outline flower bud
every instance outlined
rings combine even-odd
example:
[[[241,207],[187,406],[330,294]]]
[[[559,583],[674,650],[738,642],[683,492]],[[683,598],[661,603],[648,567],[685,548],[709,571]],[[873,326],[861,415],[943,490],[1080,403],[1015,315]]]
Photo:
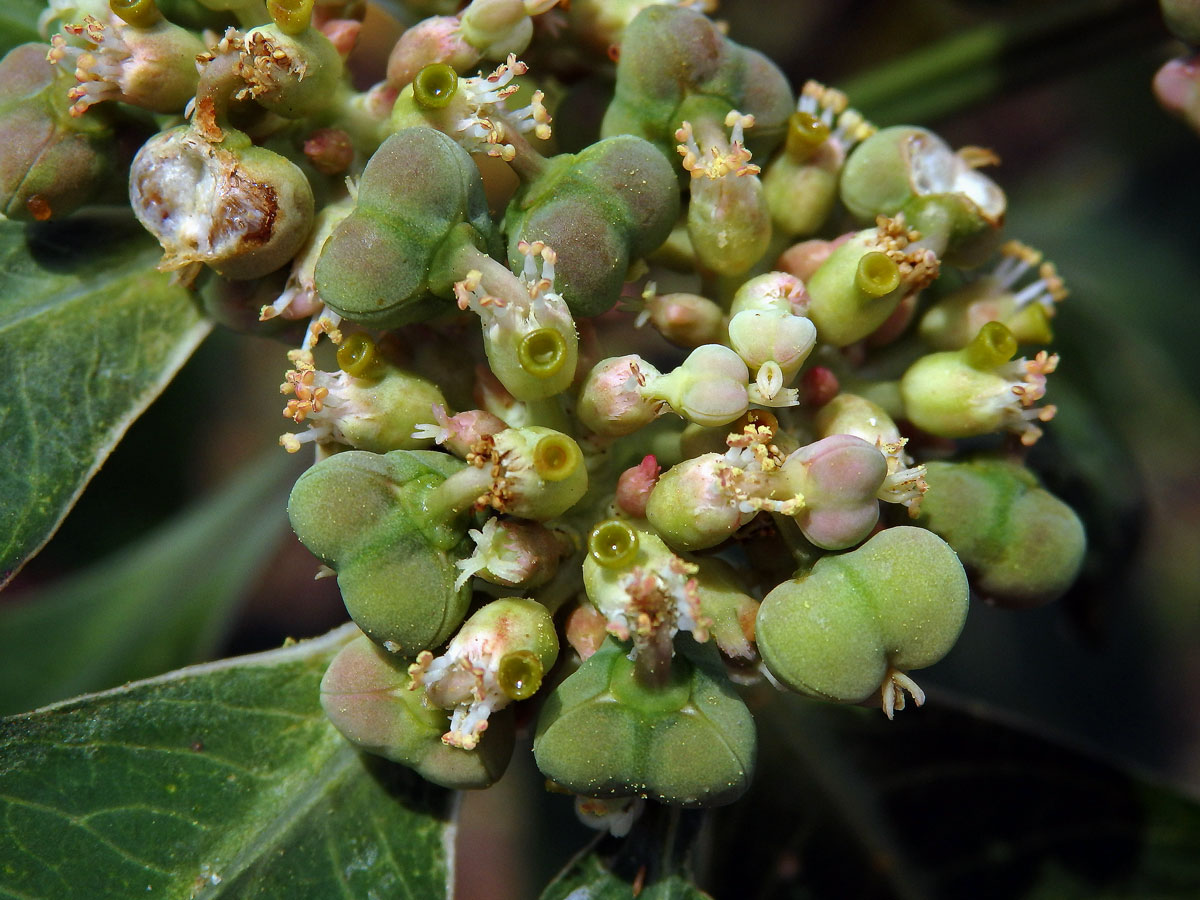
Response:
[[[637,677],[635,665],[611,639],[548,697],[540,713],[533,749],[537,765],[548,779],[576,793],[596,797],[648,796],[664,803],[689,807],[722,805],[737,799],[748,787],[754,768],[756,741],[753,719],[718,666],[678,657],[665,684],[649,685]]]
[[[68,112],[71,103],[67,95],[75,81],[68,74],[46,61],[46,45],[26,44],[13,48],[0,62],[0,213],[18,221],[43,220],[65,216],[92,198],[111,175],[115,156],[112,130],[107,121],[95,114],[72,116]]]
[[[510,54],[520,54],[528,47],[533,34],[533,24],[530,16],[542,12],[556,4],[556,0],[473,0],[460,16],[460,31],[463,40],[480,51],[486,58],[501,60]]]
[[[486,738],[470,751],[443,743],[442,735],[450,726],[450,718],[444,710],[424,703],[424,694],[414,688],[407,661],[393,656],[362,635],[340,650],[321,681],[321,707],[341,734],[362,749],[410,767],[427,780],[450,789],[486,788],[499,779],[506,769],[515,742],[512,717],[501,712],[490,720]]]
[[[596,364],[587,377],[580,392],[576,413],[581,423],[593,433],[607,437],[616,437],[630,434],[650,423],[662,413],[663,404],[644,395],[641,388],[661,377],[657,369],[636,355],[608,358]]]
[[[709,343],[719,343],[723,339],[726,327],[724,310],[713,301],[695,294],[677,292],[666,294],[655,294],[654,285],[649,283],[641,298],[642,307],[635,324],[639,327],[647,321],[667,340],[675,345],[691,349]]]
[[[252,145],[246,135],[228,128],[221,142],[211,143],[190,126],[180,126],[152,137],[137,153],[130,172],[130,200],[138,220],[158,239],[165,252],[159,270],[176,270],[201,262],[229,278],[254,278],[278,269],[297,253],[307,237],[314,220],[314,200],[308,180],[295,164],[270,150]]]
[[[920,428],[941,437],[960,438],[986,434],[1003,428],[1018,434],[1025,445],[1033,445],[1043,433],[1036,423],[1050,420],[1055,412],[1054,406],[1038,407],[1034,406],[1045,394],[1047,376],[1057,369],[1058,356],[1040,352],[1031,360],[1023,358],[1012,360],[1017,350],[1017,340],[1003,324],[994,321],[985,324],[967,346],[961,350],[930,354],[919,359],[903,375],[900,386],[907,418]]]
[[[622,511],[635,518],[645,518],[648,499],[656,484],[662,469],[654,455],[646,455],[638,465],[625,470],[618,478],[615,501]]]
[[[442,655],[436,657],[429,651],[422,652],[408,669],[414,690],[421,688],[428,704],[452,711],[449,729],[440,738],[446,745],[467,750],[474,749],[488,728],[491,714],[508,706],[511,701],[529,699],[540,687],[544,676],[557,660],[559,645],[552,617],[546,608],[536,601],[520,598],[508,598],[491,602],[475,612],[464,624]]]
[[[490,518],[482,529],[472,529],[467,533],[477,545],[471,557],[457,564],[461,571],[458,580],[459,586],[473,575],[490,583],[506,587],[533,588],[546,583],[556,575],[560,559],[571,553],[573,547],[566,535],[538,523],[509,519]]]
[[[463,463],[447,454],[424,451],[396,451],[383,455],[349,450],[322,460],[300,476],[290,495],[288,511],[293,529],[303,544],[325,564],[334,569],[348,613],[369,638],[394,653],[410,656],[444,642],[460,624],[470,601],[470,588],[454,586],[459,573],[455,563],[471,554],[465,519],[430,510],[429,497],[449,476],[463,469]]]
[[[445,64],[459,72],[467,70],[478,62],[481,53],[462,38],[457,16],[434,16],[421,21],[404,31],[390,53],[387,65],[387,83],[397,89],[403,88],[412,82],[419,71],[431,64]]]
[[[969,591],[966,576],[953,550],[944,541],[926,529],[905,526],[885,529],[855,551],[821,558],[806,575],[781,584],[765,596],[757,614],[756,637],[759,651],[771,675],[791,689],[818,699],[857,704],[879,695],[888,718],[905,705],[903,690],[908,690],[920,706],[925,694],[903,673],[937,663],[952,648],[966,619]]]
[[[1066,592],[1078,574],[1087,548],[1082,522],[1070,507],[1040,487],[1035,476],[1022,465],[998,459],[982,458],[964,462],[933,462],[928,464],[929,492],[921,508],[920,524],[941,536],[954,548],[971,576],[972,585],[984,597],[1005,608],[1028,609],[1051,602]]]

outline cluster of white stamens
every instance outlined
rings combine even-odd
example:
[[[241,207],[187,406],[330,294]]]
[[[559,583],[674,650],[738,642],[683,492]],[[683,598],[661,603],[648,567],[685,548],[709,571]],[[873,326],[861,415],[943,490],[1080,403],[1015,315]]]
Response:
[[[877,130],[857,110],[848,107],[848,99],[844,93],[810,79],[803,87],[797,105],[797,111],[809,115],[823,123],[830,131],[829,140],[837,144],[844,154]]]
[[[429,650],[421,652],[408,670],[412,680],[410,690],[424,688],[428,699],[433,705],[451,709],[450,729],[441,736],[444,744],[466,750],[474,750],[486,729],[491,713],[507,705],[510,699],[502,690],[497,679],[501,656],[493,651],[493,641],[488,636],[476,633],[465,641],[456,636],[442,656],[434,657]]]
[[[1005,290],[1012,290],[1019,280],[1035,266],[1037,266],[1038,278],[1014,293],[1014,302],[1019,310],[1035,302],[1041,304],[1048,314],[1053,315],[1056,303],[1062,301],[1069,293],[1062,278],[1058,275],[1054,263],[1044,262],[1040,252],[1017,241],[1009,241],[1000,248],[1003,258],[993,270],[990,276]]]
[[[309,422],[308,430],[300,434],[285,433],[278,441],[290,453],[298,452],[303,443],[312,442],[324,443],[330,441],[345,443],[338,423],[356,407],[346,392],[350,376],[341,371],[331,374],[316,370],[314,365],[308,359],[296,359],[296,368],[287,372],[280,393],[293,396],[285,405],[283,416],[299,424]]]
[[[749,163],[753,155],[744,147],[744,129],[752,127],[755,122],[753,115],[744,115],[732,109],[724,120],[725,127],[731,129],[729,141],[709,145],[706,154],[698,145],[692,124],[685,120],[675,134],[676,140],[681,141],[676,150],[683,156],[682,166],[694,179],[703,177],[713,180],[734,176],[756,175],[761,171],[759,166]]]
[[[521,88],[512,79],[528,72],[528,66],[512,54],[490,75],[459,79],[459,89],[469,109],[455,131],[489,155],[510,161],[516,157],[516,147],[508,141],[510,127],[520,133],[533,132],[537,138],[544,140],[551,136],[551,117],[544,103],[544,93],[539,90],[534,92],[530,104],[516,111],[507,110],[504,100]]]
[[[73,117],[82,116],[90,106],[107,101],[121,100],[124,96],[122,81],[125,76],[125,64],[133,57],[133,52],[123,39],[121,26],[109,27],[90,15],[84,17],[84,24],[63,25],[63,30],[73,36],[83,38],[90,46],[85,49],[69,45],[61,33],[51,37],[47,60],[58,65],[68,59],[75,64],[75,77],[78,82],[67,94],[72,103],[68,111]]]
[[[1004,365],[1002,372],[1009,380],[1010,397],[1002,401],[1005,423],[1010,429],[1019,434],[1023,445],[1032,446],[1040,437],[1043,431],[1034,422],[1049,422],[1058,411],[1054,405],[1039,407],[1034,406],[1045,394],[1047,376],[1056,370],[1059,360],[1059,355],[1040,351],[1032,360],[1021,358]]]

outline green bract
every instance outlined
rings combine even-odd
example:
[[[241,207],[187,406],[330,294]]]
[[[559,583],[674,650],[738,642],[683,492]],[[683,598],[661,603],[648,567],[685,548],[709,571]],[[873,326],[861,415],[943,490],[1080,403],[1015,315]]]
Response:
[[[363,173],[354,210],[327,240],[316,267],[316,285],[325,304],[342,316],[371,326],[392,327],[426,318],[448,308],[448,304],[433,294],[449,297],[456,277],[439,266],[439,254],[449,255],[466,244],[485,248],[494,234],[478,169],[467,154],[453,140],[428,127],[412,127],[388,138],[372,156]]]
[[[954,548],[971,574],[972,584],[981,595],[1007,608],[1032,608],[1061,597],[1078,575],[1086,548],[1086,538],[1080,518],[1069,507],[1040,486],[1035,476],[1019,463],[983,458],[961,462],[934,461],[927,464],[928,491],[922,503],[920,523],[941,536]]]
[[[966,618],[969,591],[966,576],[954,551],[938,536],[922,528],[902,526],[884,530],[856,550],[820,559],[809,573],[778,586],[765,597],[757,615],[756,638],[763,661],[776,679],[793,690],[817,698],[855,704],[872,698],[891,677],[891,673],[927,667],[941,659],[955,643]]]
[[[539,717],[533,751],[539,768],[550,780],[577,793],[595,797],[647,795],[661,801],[687,806],[713,806],[732,802],[746,790],[753,772],[756,743],[753,719],[722,673],[708,662],[692,662],[677,654],[665,685],[651,686],[638,682],[633,665],[620,645],[610,639],[548,697]]]
[[[337,572],[339,586],[349,614],[369,638],[392,652],[410,656],[446,641],[462,621],[471,596],[468,585],[456,589],[456,561],[470,555],[466,519],[445,521],[431,517],[424,506],[427,495],[453,473],[464,468],[463,462],[443,453],[401,450],[382,455],[359,451],[341,452],[312,467],[301,476],[290,495],[288,510],[293,529],[310,551]]]
[[[341,649],[321,681],[321,705],[341,734],[364,750],[408,766],[433,783],[456,789],[486,788],[499,779],[507,767],[514,745],[514,731],[511,714],[505,711],[492,716],[485,738],[473,751],[445,745],[441,736],[449,728],[448,712],[426,703],[422,692],[413,688],[407,660],[393,656],[363,635]]]
[[[679,192],[671,167],[652,145],[634,136],[623,135],[602,140],[576,155],[558,155],[549,161],[546,172],[519,191],[508,207],[505,224],[509,237],[509,259],[515,271],[520,269],[522,257],[517,245],[522,241],[542,241],[557,252],[555,286],[575,315],[596,315],[610,308],[619,297],[630,263],[661,245],[669,233],[679,213]]]

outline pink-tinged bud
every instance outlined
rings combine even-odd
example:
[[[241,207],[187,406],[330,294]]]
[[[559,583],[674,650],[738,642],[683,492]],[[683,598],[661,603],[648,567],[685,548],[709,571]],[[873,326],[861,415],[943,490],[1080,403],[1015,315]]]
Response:
[[[1170,60],[1161,67],[1154,77],[1153,86],[1155,94],[1160,104],[1168,111],[1184,119],[1194,129],[1200,133],[1200,56]]]
[[[506,423],[497,416],[484,410],[470,410],[451,416],[447,415],[445,408],[439,404],[432,407],[432,411],[434,422],[418,426],[418,433],[423,437],[430,438],[458,457],[466,459],[473,446],[486,436],[494,436],[509,427]]]
[[[468,44],[461,36],[459,19],[454,16],[439,16],[425,19],[404,32],[390,54],[387,67],[387,84],[399,90],[412,82],[419,71],[429,64],[443,63],[460,72],[469,69],[479,61],[481,52]]]
[[[587,428],[599,435],[614,437],[630,434],[653,421],[661,412],[664,406],[659,401],[643,396],[642,387],[661,377],[657,369],[636,355],[628,355],[603,360],[594,367],[587,377],[579,397],[577,416]]]
[[[344,130],[336,128],[322,128],[314,131],[304,142],[303,151],[314,167],[323,174],[334,175],[346,172],[354,160],[355,150],[349,135]]]
[[[878,501],[876,497],[888,474],[887,461],[878,449],[860,438],[844,434],[836,434],[804,447],[789,456],[783,466],[782,474],[790,489],[803,499],[803,507],[794,516],[808,540],[824,549],[839,550],[854,546],[869,535],[878,520]]]
[[[583,661],[595,653],[604,642],[608,633],[608,619],[590,603],[582,602],[569,614],[566,624],[566,640]]]
[[[499,586],[530,588],[545,584],[557,573],[559,561],[573,550],[573,545],[565,533],[551,529],[538,523],[511,519],[490,518],[482,529],[472,529],[467,532],[476,545],[472,556],[456,563],[461,572],[455,586],[460,588],[472,575]]]
[[[332,44],[342,58],[346,59],[355,46],[362,27],[362,22],[352,19],[331,19],[324,21],[318,28]]]
[[[853,237],[854,232],[848,232],[831,241],[816,239],[808,240],[795,244],[784,251],[776,262],[775,268],[791,274],[805,282],[809,280],[813,274],[829,257],[835,249]]]
[[[654,487],[662,470],[654,455],[646,455],[639,464],[624,471],[618,479],[616,494],[616,502],[623,511],[636,518],[644,518],[646,514],[646,505],[651,492]]]
[[[822,366],[814,366],[802,375],[800,391],[803,404],[811,408],[821,407],[837,396],[840,390],[840,385],[837,377],[830,368]]]
[[[682,347],[693,348],[709,343],[719,342],[722,338],[725,325],[724,313],[720,306],[705,297],[689,293],[675,293],[656,295],[651,288],[643,297],[645,303],[644,310],[638,321],[639,325],[645,318],[668,341]]]

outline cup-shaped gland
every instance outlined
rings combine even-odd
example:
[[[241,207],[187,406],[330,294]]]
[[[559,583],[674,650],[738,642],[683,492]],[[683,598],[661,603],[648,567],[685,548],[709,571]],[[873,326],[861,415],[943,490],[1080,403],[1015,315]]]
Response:
[[[179,126],[152,137],[136,154],[129,176],[130,200],[137,219],[157,238],[164,251],[159,270],[175,270],[204,263],[226,278],[254,278],[274,271],[292,259],[304,244],[314,221],[314,199],[308,180],[296,164],[266,148],[254,146],[244,133],[226,128],[221,141],[212,143],[191,126]]]
[[[610,309],[619,298],[631,262],[659,247],[667,238],[679,215],[679,187],[670,164],[652,144],[631,135],[620,135],[596,142],[578,154],[561,154],[554,157],[514,195],[504,216],[510,264],[516,269],[521,259],[520,242],[543,242],[557,252],[556,285],[574,314],[591,317]]]
[[[288,13],[281,12],[274,23],[260,26],[247,32],[242,43],[241,75],[246,84],[245,94],[263,107],[285,118],[293,119],[317,115],[328,109],[337,98],[343,85],[343,66],[341,56],[336,47],[323,32],[307,23],[298,28],[286,23],[292,21]],[[288,5],[307,6],[311,16],[311,3],[307,0],[297,3],[289,0]]]
[[[644,682],[622,647],[611,638],[547,698],[540,713],[534,744],[535,763],[548,779],[575,793],[596,798],[646,796],[671,805],[693,807],[716,806],[732,802],[744,793],[752,778],[756,751],[756,738],[753,719],[713,656],[678,657],[663,684]]]
[[[941,437],[960,438],[981,435],[1004,429],[1019,435],[1022,444],[1033,445],[1043,433],[1037,423],[1051,420],[1056,410],[1054,406],[1039,407],[1035,405],[1045,394],[1047,376],[1055,371],[1059,357],[1041,350],[1032,360],[1024,358],[1013,359],[1017,351],[1017,340],[1001,322],[993,321],[985,324],[967,346],[960,350],[938,352],[921,357],[902,375],[900,389],[907,418],[921,429]]]
[[[811,80],[803,86],[796,110],[789,118],[784,152],[778,154],[767,167],[763,177],[763,183],[774,227],[789,238],[807,237],[820,231],[832,211],[837,198],[839,176],[848,154],[854,146],[874,132],[875,128],[855,110],[848,108],[846,94]]]
[[[458,16],[430,16],[405,29],[389,54],[386,72],[386,82],[395,90],[401,89],[410,84],[421,70],[430,65],[445,64],[456,72],[466,71],[480,60],[479,50],[466,42],[462,37]]]
[[[583,565],[583,582],[589,600],[606,620],[606,630],[620,640],[633,642],[632,656],[643,678],[662,682],[667,676],[675,650],[673,640],[678,631],[689,631],[699,641],[707,640],[710,621],[701,611],[695,579],[696,565],[672,552],[657,534],[642,522],[617,517],[601,521],[594,526],[588,538],[588,552]]]
[[[539,523],[492,517],[479,529],[472,529],[467,533],[475,543],[475,549],[470,557],[457,563],[460,573],[455,586],[460,586],[473,576],[498,586],[530,588],[542,586],[557,573],[560,560],[574,549],[571,541],[565,533],[551,529]]]
[[[471,594],[468,586],[455,587],[459,572],[456,563],[470,555],[466,516],[429,503],[432,493],[465,464],[448,454],[428,451],[395,451],[382,455],[361,451],[345,451],[321,461],[302,474],[291,492],[287,511],[294,531],[310,552],[336,571],[343,600],[352,619],[373,641],[395,654],[411,657],[448,639],[465,617]]]
[[[906,438],[902,437],[894,421],[880,405],[860,395],[843,392],[825,403],[814,416],[814,424],[820,437],[842,434],[854,435],[877,447],[887,460],[887,475],[876,496],[882,501],[903,504],[911,517],[916,517],[920,508],[921,500],[928,488],[924,465],[914,465],[911,456],[905,452]]]
[[[595,434],[612,438],[630,434],[649,424],[666,410],[665,404],[644,394],[643,388],[662,377],[657,369],[636,354],[605,359],[596,364],[586,378],[578,398],[576,414],[580,422]]]
[[[548,610],[536,601],[520,598],[506,598],[489,603],[471,615],[442,654],[436,657],[428,650],[421,652],[409,669],[413,690],[421,689],[427,704],[451,711],[450,726],[441,739],[446,745],[467,750],[473,750],[488,727],[491,714],[508,706],[512,701],[528,699],[540,688],[544,675],[556,662],[559,646],[553,620]]]
[[[511,56],[487,76],[460,77],[450,64],[439,62],[422,67],[397,96],[386,128],[392,132],[419,125],[432,127],[452,138],[469,153],[482,153],[511,162],[519,172],[538,168],[545,163],[536,150],[532,150],[520,136],[531,131],[541,140],[549,139],[551,118],[543,102],[543,91],[534,91],[529,105],[510,111],[505,100],[521,88],[514,80],[528,71],[528,65]]]
[[[990,248],[1004,221],[1007,200],[1002,190],[976,168],[999,161],[990,152],[974,146],[955,152],[939,137],[926,129],[908,126],[895,126],[879,131],[863,140],[851,153],[843,169],[840,183],[841,199],[853,215],[864,221],[905,212],[913,226],[921,232],[923,243],[939,255],[974,257],[980,247]]]
[[[338,351],[338,360],[341,370],[335,373],[321,372],[303,358],[296,361],[296,368],[287,372],[280,392],[289,395],[283,414],[298,424],[307,424],[307,430],[299,434],[284,433],[279,442],[289,452],[297,452],[303,443],[338,444],[377,453],[399,450],[428,449],[433,441],[426,437],[414,437],[414,431],[421,422],[428,421],[433,405],[444,405],[445,400],[436,385],[394,365],[378,352],[373,341],[360,333],[345,339]]]
[[[560,432],[540,426],[524,426],[482,436],[467,456],[469,466],[448,478],[427,501],[428,509],[437,510],[442,517],[472,508],[482,510],[491,507],[498,512],[537,521],[548,521],[564,514],[586,494],[588,479],[582,452],[575,440]]]
[[[749,372],[746,365],[734,350],[722,345],[708,344],[693,350],[680,366],[670,372],[646,381],[639,391],[644,398],[665,403],[677,414],[693,423],[704,426],[720,426],[728,424],[745,414],[750,402],[748,390]]]
[[[764,255],[770,242],[772,230],[765,192],[758,176],[760,167],[749,162],[752,154],[745,148],[743,130],[756,124],[753,117],[731,109],[723,120],[723,127],[710,120],[684,121],[676,133],[683,168],[690,174],[690,198],[687,210],[687,232],[698,262],[703,267],[723,275],[736,275],[746,271]],[[731,129],[727,139],[724,128]]]
[[[905,705],[904,691],[911,693],[918,706],[924,701],[923,691],[904,673],[932,665],[944,657],[956,642],[967,615],[969,591],[966,575],[954,551],[940,537],[922,528],[903,526],[883,530],[855,551],[823,557],[804,576],[782,583],[767,594],[759,608],[756,625],[757,647],[769,672],[786,687],[808,696],[836,702],[861,703],[877,695],[888,718]]]
[[[411,128],[389,137],[371,157],[359,183],[355,210],[339,224],[325,244],[315,270],[316,286],[327,307],[345,318],[368,325],[390,328],[420,320],[445,311],[449,305],[430,291],[449,298],[462,274],[452,272],[430,273],[441,254],[452,256],[464,246],[485,245],[494,232],[479,171],[469,155],[451,139],[428,127]]]
[[[578,338],[571,312],[560,293],[555,292],[556,252],[545,244],[521,244],[525,264],[518,278],[501,265],[475,251],[465,264],[476,262],[482,267],[469,270],[465,279],[455,283],[454,289],[460,309],[474,311],[480,318],[483,331],[483,344],[492,373],[515,399],[526,402],[544,399],[560,393],[573,382],[578,362]]]
[[[728,112],[735,109],[754,118],[756,125],[750,136],[748,150],[766,159],[786,134],[788,119],[794,109],[794,96],[787,78],[770,59],[727,38],[715,22],[696,9],[673,4],[652,4],[643,9],[626,28],[620,48],[614,99],[608,106],[601,128],[602,135],[636,134],[656,143],[663,154],[672,159],[677,142],[674,134],[684,120],[697,124],[702,117],[718,126]]]
[[[921,511],[920,524],[940,535],[955,549],[971,577],[971,584],[981,596],[1005,608],[1027,609],[1049,603],[1065,593],[1080,571],[1086,550],[1086,536],[1081,521],[1071,508],[1041,486],[1034,475],[1021,464],[1001,459],[982,458],[961,462],[931,462],[928,466],[929,493]]]
[[[120,101],[164,114],[179,114],[196,92],[198,77],[195,59],[207,49],[199,38],[186,29],[173,24],[159,14],[152,0],[140,0],[131,4],[113,4],[114,14],[106,23],[87,15],[81,24],[63,26],[63,31],[78,39],[83,46],[70,45],[62,34],[52,36],[48,59],[73,73],[77,83],[68,94],[71,115],[79,116],[95,104],[107,101]]]
[[[343,736],[364,750],[410,767],[427,780],[450,789],[473,789],[489,787],[504,773],[512,754],[515,732],[511,714],[499,713],[491,718],[485,739],[470,751],[444,744],[441,736],[450,729],[450,717],[445,710],[426,703],[424,693],[415,689],[408,671],[409,662],[385,651],[363,635],[345,646],[336,656],[321,681],[320,702],[329,719]]]
[[[849,434],[834,434],[794,451],[784,462],[779,477],[786,485],[786,491],[798,498],[793,516],[807,539],[822,549],[839,550],[853,546],[866,538],[878,521],[879,510],[877,497],[888,475],[888,464],[882,452],[871,443]]]
[[[523,52],[533,37],[533,25],[531,17],[543,13],[556,5],[557,0],[473,0],[460,15],[460,32],[463,40],[480,51],[483,56],[490,59],[503,59],[510,54]]]
[[[75,82],[71,76],[46,60],[46,45],[30,43],[13,48],[0,62],[0,213],[19,222],[63,217],[89,201],[111,177],[115,159],[112,125],[95,113],[76,117],[68,113],[71,103],[67,96]]]
[[[876,227],[862,231],[837,247],[806,283],[810,298],[807,314],[815,323],[820,341],[843,347],[865,338],[888,320],[904,297],[927,286],[939,275],[939,261],[934,252],[916,243],[920,234],[909,229],[903,215],[892,219],[880,216]]]
[[[926,312],[919,325],[919,333],[922,339],[938,350],[954,350],[963,348],[988,321],[999,321],[1010,329],[1019,344],[1048,344],[1054,339],[1049,320],[1055,313],[1056,304],[1067,296],[1068,292],[1053,263],[1043,262],[1041,253],[1017,241],[1008,241],[1000,249],[1002,259],[990,272],[978,276],[967,284],[943,297]],[[1036,277],[1020,284],[1036,266]]]

